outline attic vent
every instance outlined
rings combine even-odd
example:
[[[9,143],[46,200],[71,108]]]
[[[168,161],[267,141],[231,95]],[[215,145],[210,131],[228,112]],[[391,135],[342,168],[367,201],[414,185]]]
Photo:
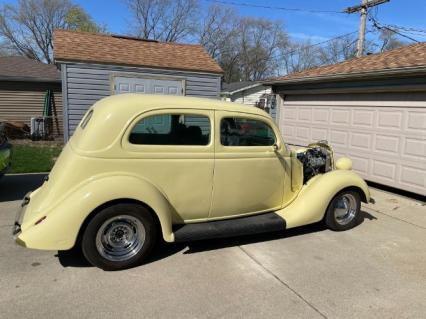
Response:
[[[114,38],[125,39],[130,40],[134,40],[148,42],[153,42],[157,43],[160,42],[156,40],[146,39],[135,37],[122,35],[118,35],[112,34],[114,35],[110,35]]]

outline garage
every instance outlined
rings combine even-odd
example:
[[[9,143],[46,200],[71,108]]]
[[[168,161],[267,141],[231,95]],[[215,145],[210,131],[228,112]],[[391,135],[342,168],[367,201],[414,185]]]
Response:
[[[56,30],[54,36],[54,49],[55,63],[59,65],[61,69],[64,110],[64,136],[66,142],[74,131],[87,109],[101,98],[114,94],[129,93],[173,95],[181,95],[220,99],[220,93],[222,70],[200,45],[169,43],[117,35],[106,35],[72,31]]]
[[[353,168],[367,180],[422,195],[426,194],[426,44],[421,44],[351,60],[335,65],[300,72],[274,81],[273,86],[274,92],[279,93],[279,110],[278,123],[287,143],[295,145],[307,145],[310,141],[327,140],[335,150],[337,158],[347,156],[353,160]]]

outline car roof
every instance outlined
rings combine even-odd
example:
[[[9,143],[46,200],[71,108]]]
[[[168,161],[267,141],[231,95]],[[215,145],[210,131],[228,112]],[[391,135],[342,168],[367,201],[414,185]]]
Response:
[[[177,108],[211,110],[223,110],[235,112],[240,112],[268,116],[266,112],[258,108],[232,102],[227,102],[215,99],[182,96],[160,95],[141,94],[129,93],[124,93],[110,96],[102,99],[95,104],[98,113],[100,108],[107,112],[112,112],[129,113],[130,116],[136,113],[134,112],[141,113],[147,111],[165,108]]]

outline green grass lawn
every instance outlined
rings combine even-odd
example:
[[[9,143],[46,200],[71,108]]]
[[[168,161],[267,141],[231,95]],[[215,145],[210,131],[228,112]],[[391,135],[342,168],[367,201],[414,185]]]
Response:
[[[54,164],[54,159],[56,159],[61,152],[62,148],[58,146],[45,146],[14,145],[13,148],[11,169],[8,173],[24,173],[43,172],[47,172],[51,170]]]

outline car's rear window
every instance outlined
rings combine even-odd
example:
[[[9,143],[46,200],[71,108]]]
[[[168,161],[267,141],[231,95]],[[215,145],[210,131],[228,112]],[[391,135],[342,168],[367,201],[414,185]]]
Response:
[[[139,121],[133,128],[129,137],[129,142],[133,144],[148,145],[208,145],[210,140],[210,135],[211,127],[209,118],[203,115],[189,114],[160,114],[146,117]]]
[[[84,117],[81,122],[80,126],[82,129],[86,129],[85,128],[92,117],[93,114],[93,110],[90,110]]]

